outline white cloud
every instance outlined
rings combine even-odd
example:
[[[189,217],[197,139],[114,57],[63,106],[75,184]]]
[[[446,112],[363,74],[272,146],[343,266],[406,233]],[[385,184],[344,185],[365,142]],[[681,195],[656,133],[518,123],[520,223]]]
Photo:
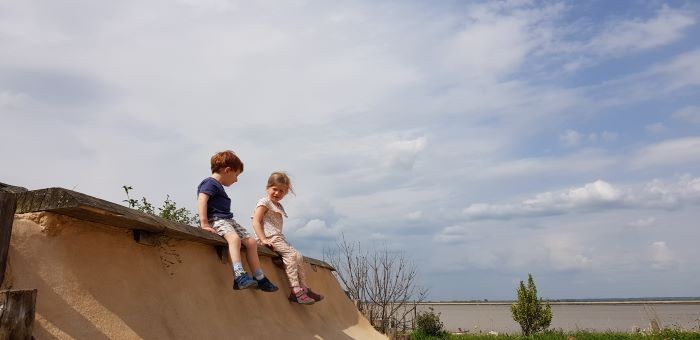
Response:
[[[677,264],[677,260],[672,252],[664,241],[655,241],[649,246],[651,265],[653,269],[669,269]]]
[[[618,188],[603,180],[598,180],[580,187],[561,191],[547,192],[540,193],[517,204],[492,204],[478,203],[472,204],[463,210],[464,214],[470,219],[510,219],[518,217],[527,217],[548,216],[579,212],[595,212],[613,209],[677,209],[687,204],[696,204],[700,202],[700,178],[694,178],[687,176],[683,176],[675,183],[668,183],[658,180],[654,180],[639,188]]]
[[[652,217],[648,217],[646,218],[639,219],[637,220],[629,223],[628,226],[636,228],[647,228],[653,226],[656,222],[656,218]]]
[[[644,128],[649,132],[654,134],[658,134],[663,133],[669,131],[669,129],[665,124],[660,122],[656,122],[648,125]]]
[[[604,131],[600,133],[590,133],[588,136],[588,140],[592,142],[613,142],[617,140],[617,134],[613,132],[608,131]]]
[[[632,161],[632,165],[637,168],[653,166],[670,166],[684,164],[697,164],[700,160],[700,137],[688,137],[684,138],[666,140],[646,147],[637,152]]]
[[[410,220],[414,221],[419,220],[423,217],[423,215],[422,211],[418,210],[410,213],[405,216]]]
[[[519,204],[503,204],[495,205],[479,203],[471,205],[464,209],[464,213],[471,218],[510,218],[518,216],[522,217],[527,216],[541,216],[561,214],[569,211],[578,210],[582,210],[612,205],[619,204],[622,196],[622,192],[603,180],[597,180],[582,187],[569,189],[569,190],[557,192],[544,192],[525,200]]]
[[[339,234],[327,226],[325,221],[317,219],[313,219],[300,228],[294,230],[294,234],[299,237],[326,238],[330,239],[335,237]]]
[[[437,243],[448,244],[461,244],[466,240],[466,236],[467,232],[465,228],[461,226],[450,226],[443,229],[433,237],[433,241]]]
[[[673,113],[672,116],[675,119],[695,124],[700,124],[700,106],[686,106]]]
[[[516,159],[511,159],[493,164],[486,164],[483,168],[478,171],[474,171],[474,175],[480,178],[504,179],[521,178],[530,178],[534,176],[554,177],[555,176],[577,174],[590,176],[591,173],[599,173],[608,169],[616,165],[620,161],[611,157],[606,153],[596,150],[584,150],[580,152],[567,154],[561,157],[543,157]]]
[[[663,81],[663,86],[659,88],[658,84],[653,87],[650,92],[656,91],[662,93],[675,90],[689,86],[695,86],[700,85],[700,63],[697,61],[700,60],[700,49],[695,50],[683,53],[675,57],[667,63],[660,64],[651,69],[648,73],[649,76],[656,77],[660,77],[657,82]],[[662,92],[658,90],[663,90]]]
[[[604,32],[594,38],[587,45],[585,49],[600,54],[620,55],[647,49],[659,47],[676,41],[683,37],[682,33],[686,29],[696,23],[696,18],[693,14],[680,10],[672,9],[667,6],[664,6],[658,11],[656,16],[647,20],[624,20],[608,27]]]
[[[568,130],[561,134],[560,133],[559,139],[563,142],[565,146],[570,147],[574,147],[580,145],[581,141],[583,137],[582,134],[576,131],[572,130]]]
[[[26,105],[27,101],[29,100],[29,96],[23,93],[16,93],[8,91],[0,91],[0,110],[12,110],[20,108]]]
[[[577,239],[576,235],[566,234],[551,234],[544,240],[543,245],[548,251],[548,261],[551,268],[558,271],[577,270],[588,268],[592,265],[592,261],[590,257],[584,254],[584,248]]]
[[[386,157],[389,167],[395,167],[407,170],[412,169],[418,157],[426,149],[427,140],[424,136],[413,140],[402,140],[389,143],[386,147]]]

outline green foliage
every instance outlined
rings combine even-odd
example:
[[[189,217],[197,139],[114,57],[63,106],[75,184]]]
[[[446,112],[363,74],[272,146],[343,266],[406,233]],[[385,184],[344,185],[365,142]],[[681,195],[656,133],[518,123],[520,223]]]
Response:
[[[410,334],[410,339],[413,340],[439,340],[452,339],[456,337],[452,335],[446,332],[442,332],[441,334],[437,335],[431,335],[424,333],[426,332],[416,330]]]
[[[550,325],[552,317],[551,306],[547,303],[543,303],[541,298],[538,300],[536,287],[531,274],[528,274],[528,281],[527,288],[521,280],[517,292],[517,301],[511,307],[513,319],[520,324],[523,335],[528,336],[546,329]]]
[[[197,224],[199,221],[198,217],[185,208],[178,208],[176,203],[170,199],[169,195],[166,195],[166,198],[161,207],[158,207],[158,213],[155,212],[156,207],[144,197],[139,200],[130,197],[129,192],[134,188],[130,186],[124,185],[122,187],[126,193],[127,199],[123,200],[129,208],[135,209],[152,215],[157,216],[176,222],[184,224],[188,224],[192,223]]]
[[[416,317],[416,326],[418,331],[426,335],[431,336],[439,336],[445,333],[443,329],[444,325],[440,318],[440,313],[435,313],[433,308],[429,306],[429,311],[419,313]]]
[[[654,332],[635,332],[631,333],[610,331],[600,332],[584,331],[568,332],[547,330],[530,336],[505,334],[493,335],[485,333],[455,335],[451,334],[441,337],[430,336],[419,332],[415,332],[411,334],[411,340],[436,340],[440,339],[461,340],[498,340],[502,339],[523,340],[617,340],[642,340],[672,340],[700,339],[700,333],[696,331],[692,331],[671,329],[664,329]]]

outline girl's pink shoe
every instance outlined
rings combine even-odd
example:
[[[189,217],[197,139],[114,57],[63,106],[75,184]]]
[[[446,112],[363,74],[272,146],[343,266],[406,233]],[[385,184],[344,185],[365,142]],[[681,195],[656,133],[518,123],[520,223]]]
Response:
[[[315,303],[315,300],[308,296],[304,290],[300,289],[297,293],[290,293],[290,295],[288,298],[291,302],[295,302],[300,304],[309,305]]]
[[[314,292],[309,288],[307,286],[306,291],[306,295],[312,299],[317,302],[323,300],[324,296],[320,294],[318,294]]]

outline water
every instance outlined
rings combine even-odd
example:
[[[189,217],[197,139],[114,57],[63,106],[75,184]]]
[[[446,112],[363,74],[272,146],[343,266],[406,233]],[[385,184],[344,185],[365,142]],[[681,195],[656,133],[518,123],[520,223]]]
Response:
[[[584,330],[603,331],[609,330],[620,331],[632,331],[636,329],[650,329],[650,320],[656,319],[661,327],[672,327],[690,330],[700,330],[700,301],[682,302],[634,302],[599,302],[577,303],[551,303],[553,318],[550,328],[561,329],[568,331]],[[520,326],[512,318],[509,303],[427,303],[419,306],[418,311],[427,311],[430,306],[437,313],[441,313],[440,318],[444,325],[446,330],[456,331],[483,332],[495,331],[501,333],[520,333]]]

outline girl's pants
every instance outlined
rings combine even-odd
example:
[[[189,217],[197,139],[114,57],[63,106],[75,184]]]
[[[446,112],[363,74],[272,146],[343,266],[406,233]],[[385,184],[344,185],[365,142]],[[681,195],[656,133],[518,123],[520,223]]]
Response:
[[[291,287],[300,287],[298,286],[306,287],[306,276],[304,268],[304,262],[303,255],[289,244],[287,240],[281,235],[274,235],[269,238],[273,247],[273,250],[281,255],[285,268],[286,273]]]

